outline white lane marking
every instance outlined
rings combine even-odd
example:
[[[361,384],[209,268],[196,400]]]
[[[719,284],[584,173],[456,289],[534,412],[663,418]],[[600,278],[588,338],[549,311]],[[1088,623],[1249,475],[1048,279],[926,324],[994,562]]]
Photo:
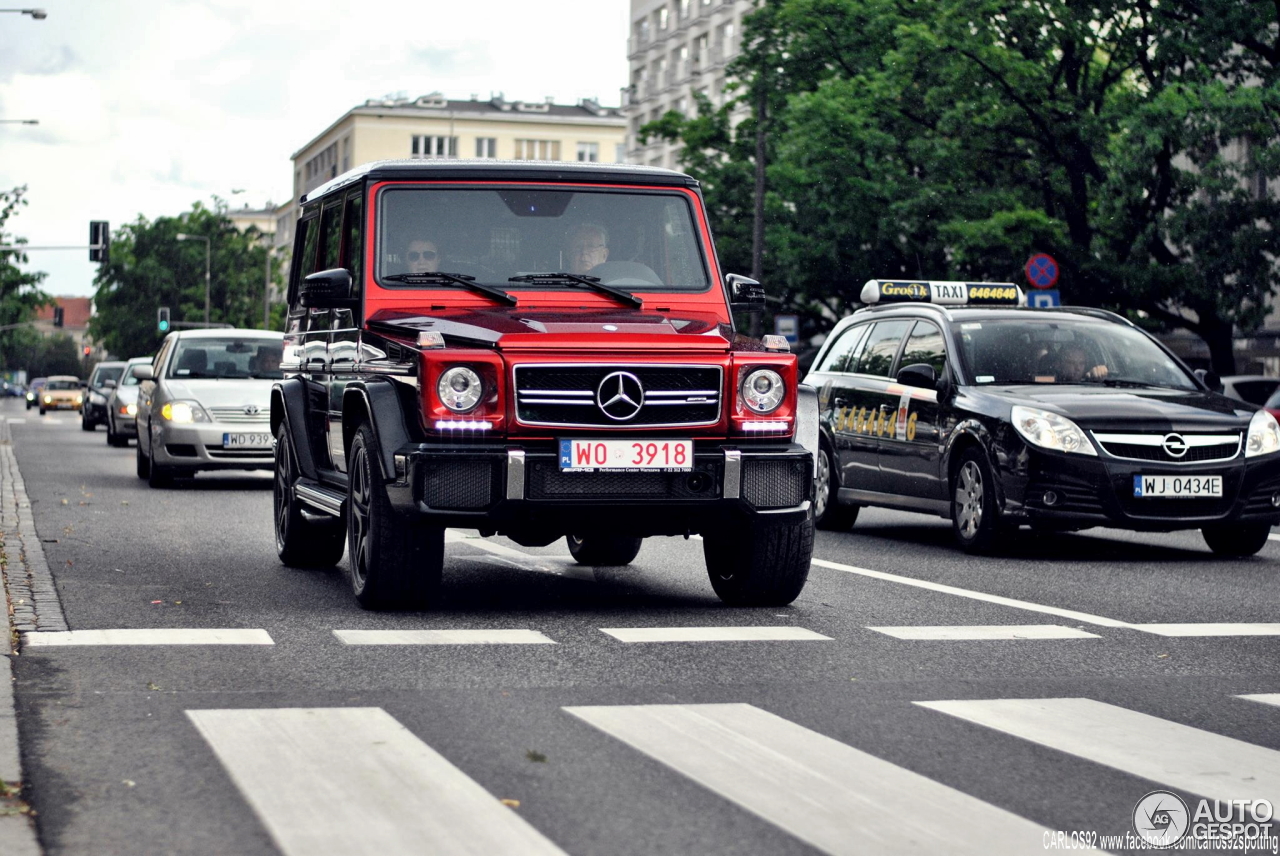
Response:
[[[1271,540],[1280,541],[1280,534],[1273,533],[1268,535],[1268,539]]]
[[[1265,636],[1280,636],[1280,623],[1148,623],[1131,625],[1133,629],[1157,635],[1169,637]]]
[[[763,641],[831,641],[831,638],[803,628],[788,626],[712,626],[708,627],[644,627],[600,628],[602,632],[626,643],[707,642]]]
[[[27,420],[24,418],[9,418],[7,421],[11,424],[25,424]]]
[[[564,854],[560,849],[473,780],[380,708],[201,710],[186,711],[285,856],[320,856],[428,853],[444,856],[502,854]]]
[[[1109,767],[1202,796],[1223,799],[1270,799],[1274,805],[1280,798],[1280,752],[1091,699],[1079,698],[1053,698],[1049,699],[1020,699],[929,701],[916,704]]]
[[[951,586],[813,558],[812,565],[933,591],[1050,615],[1074,621],[1108,627],[1127,628],[1133,626],[1126,622],[1101,616],[1039,604],[1027,601],[979,592]]]
[[[1264,704],[1280,707],[1280,693],[1270,693],[1266,694],[1252,694],[1238,695],[1237,698],[1248,700]]]
[[[346,645],[473,645],[518,644],[556,644],[554,640],[537,631],[525,629],[450,629],[428,630],[386,630],[334,629],[333,634]]]
[[[1004,640],[1027,639],[1062,639],[1101,638],[1096,634],[1074,628],[1042,624],[1036,625],[917,626],[869,626],[867,629],[904,640]]]
[[[21,634],[25,644],[32,647],[106,646],[210,645],[273,645],[274,641],[266,631],[261,629],[163,628],[147,628],[143,629],[111,629],[56,631],[34,631]]]
[[[826,853],[1021,854],[1041,847],[1044,828],[1011,813],[747,704],[564,707],[564,710]]]
[[[446,543],[461,544],[489,552],[495,556],[508,561],[513,566],[521,569],[545,572],[569,578],[594,582],[596,578],[592,568],[578,565],[572,556],[560,554],[547,556],[530,554],[478,536],[467,536],[456,530],[446,530]]]

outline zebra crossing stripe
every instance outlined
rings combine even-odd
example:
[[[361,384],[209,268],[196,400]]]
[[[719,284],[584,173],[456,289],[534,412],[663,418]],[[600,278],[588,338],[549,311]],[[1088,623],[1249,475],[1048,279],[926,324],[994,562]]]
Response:
[[[60,631],[33,631],[22,634],[25,645],[32,647],[114,646],[203,645],[273,645],[274,641],[265,629],[174,628],[137,628],[133,629],[95,629]]]
[[[565,711],[671,768],[827,854],[861,854],[871,852],[934,854],[1021,854],[1041,849],[1044,828],[999,808],[748,704],[660,705],[565,707]]]
[[[1173,623],[1169,624],[1149,623],[1131,625],[1132,629],[1168,637],[1264,636],[1280,636],[1280,623]]]
[[[903,640],[938,641],[971,641],[1037,639],[1097,639],[1101,636],[1079,629],[1056,625],[981,625],[961,626],[872,626],[867,629]]]
[[[1280,693],[1271,693],[1269,694],[1250,694],[1236,696],[1239,698],[1269,705],[1280,707]]]
[[[1221,799],[1270,799],[1274,805],[1280,802],[1280,752],[1110,704],[1083,698],[916,701],[917,705],[934,710],[1134,775],[1205,797]]]
[[[804,628],[785,626],[712,626],[708,627],[655,627],[599,628],[602,632],[625,643],[706,642],[762,641],[831,641],[831,637],[825,636]]]
[[[211,747],[285,856],[331,856],[429,853],[438,856],[564,856],[563,851],[380,708],[319,708],[313,709],[187,710],[186,714]]]
[[[506,644],[556,644],[554,640],[537,631],[525,629],[450,629],[428,630],[340,630],[333,630],[334,636],[347,645],[483,645]]]

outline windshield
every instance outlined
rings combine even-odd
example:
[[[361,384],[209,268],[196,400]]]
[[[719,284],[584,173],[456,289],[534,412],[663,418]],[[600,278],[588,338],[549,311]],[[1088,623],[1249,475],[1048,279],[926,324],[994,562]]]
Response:
[[[171,378],[198,378],[231,379],[263,378],[278,379],[284,377],[280,368],[283,347],[282,339],[246,338],[202,338],[179,340],[167,376]]]
[[[44,387],[45,391],[66,390],[76,390],[80,389],[80,384],[78,380],[57,380],[47,382]]]
[[[1197,388],[1195,381],[1149,338],[1138,330],[1112,322],[1063,315],[1052,317],[1029,317],[963,322],[956,324],[961,358],[972,381],[978,384],[1047,384],[1084,383],[1155,386],[1192,390]]]
[[[534,274],[563,273],[597,278],[601,283],[629,290],[706,290],[709,280],[689,199],[682,193],[530,189],[439,189],[417,187],[389,189],[381,194],[378,243],[378,282],[388,288],[453,287],[448,283],[404,282],[404,275],[446,272],[507,289],[536,287],[540,290],[581,286],[571,280],[511,281]]]

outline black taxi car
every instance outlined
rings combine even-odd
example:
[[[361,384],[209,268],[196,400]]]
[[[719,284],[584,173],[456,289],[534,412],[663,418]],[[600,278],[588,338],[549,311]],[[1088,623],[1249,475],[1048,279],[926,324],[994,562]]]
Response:
[[[804,383],[819,389],[821,446],[816,475],[815,512],[820,528],[849,528],[864,504],[949,517],[959,546],[972,553],[996,549],[1005,530],[1021,525],[1065,531],[1101,526],[1147,531],[1199,529],[1213,553],[1241,557],[1259,552],[1280,515],[1280,423],[1267,411],[1222,396],[1145,332],[1117,314],[1090,308],[1029,309],[1020,290],[1012,284],[870,280],[860,296],[867,306],[840,322],[823,345]]]

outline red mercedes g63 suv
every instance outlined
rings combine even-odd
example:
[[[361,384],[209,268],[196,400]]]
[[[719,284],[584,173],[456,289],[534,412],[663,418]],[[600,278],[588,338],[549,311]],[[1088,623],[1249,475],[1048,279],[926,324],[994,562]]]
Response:
[[[428,606],[441,580],[445,527],[467,528],[540,547],[564,536],[579,563],[629,564],[645,536],[701,534],[712,587],[730,605],[782,605],[797,597],[807,578],[813,543],[812,495],[818,438],[816,393],[798,385],[797,361],[782,342],[750,339],[735,332],[732,309],[759,310],[764,295],[756,282],[720,271],[697,182],[678,172],[617,164],[418,160],[370,163],[336,178],[302,198],[291,269],[282,381],[272,391],[271,428],[275,437],[274,527],[280,560],[291,566],[333,566],[346,550],[354,596],[367,609]]]

